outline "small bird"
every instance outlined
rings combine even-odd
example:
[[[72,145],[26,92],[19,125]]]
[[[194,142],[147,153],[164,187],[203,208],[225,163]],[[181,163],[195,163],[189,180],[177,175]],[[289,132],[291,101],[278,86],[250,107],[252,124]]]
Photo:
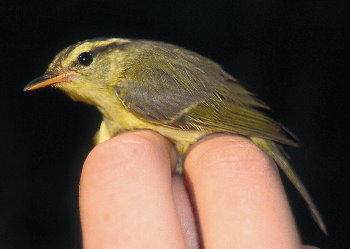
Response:
[[[327,235],[327,230],[322,218],[305,187],[290,165],[280,145],[299,146],[298,140],[283,126],[265,114],[262,110],[269,110],[268,106],[239,84],[237,80],[226,72],[216,63],[198,54],[174,45],[161,42],[142,40],[111,38],[97,38],[76,43],[66,48],[56,56],[44,74],[30,82],[23,90],[28,91],[50,86],[61,89],[74,100],[83,102],[96,106],[101,113],[103,118],[100,128],[94,138],[96,144],[100,143],[123,131],[138,129],[151,129],[170,139],[174,144],[179,155],[184,155],[191,144],[207,135],[215,133],[229,133],[245,136],[259,147],[276,162],[305,200],[315,221],[323,232]]]

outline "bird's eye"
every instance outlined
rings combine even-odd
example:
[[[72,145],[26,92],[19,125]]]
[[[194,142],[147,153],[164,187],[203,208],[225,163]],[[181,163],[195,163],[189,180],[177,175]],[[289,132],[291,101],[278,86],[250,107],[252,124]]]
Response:
[[[78,57],[78,59],[77,57],[79,63],[84,66],[88,66],[92,63],[93,59],[92,55],[88,52],[85,52],[81,53]]]

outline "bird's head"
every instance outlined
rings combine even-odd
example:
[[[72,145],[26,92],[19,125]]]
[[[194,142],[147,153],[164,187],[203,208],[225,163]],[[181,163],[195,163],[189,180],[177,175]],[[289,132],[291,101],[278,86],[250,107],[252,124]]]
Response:
[[[127,47],[131,42],[126,39],[120,39],[112,38],[110,39],[97,39],[89,40],[77,43],[68,47],[59,53],[53,60],[44,74],[30,82],[24,89],[24,91],[30,91],[49,86],[61,89],[69,95],[72,99],[77,100],[98,106],[99,99],[104,97],[106,91],[110,91],[118,80],[118,77],[122,77],[122,73],[125,68],[125,59]]]

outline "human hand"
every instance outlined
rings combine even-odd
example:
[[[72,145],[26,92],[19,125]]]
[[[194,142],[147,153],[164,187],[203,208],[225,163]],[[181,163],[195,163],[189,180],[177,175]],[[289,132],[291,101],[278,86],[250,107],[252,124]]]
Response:
[[[316,247],[302,246],[294,220],[275,163],[248,139],[239,136],[225,135],[213,135],[205,138],[192,146],[185,159],[184,178],[173,174],[177,160],[175,149],[169,141],[160,135],[151,131],[144,130],[123,133],[95,147],[86,159],[80,181],[80,209],[84,249],[95,248],[105,249],[114,248],[214,248],[296,248],[311,249]]]

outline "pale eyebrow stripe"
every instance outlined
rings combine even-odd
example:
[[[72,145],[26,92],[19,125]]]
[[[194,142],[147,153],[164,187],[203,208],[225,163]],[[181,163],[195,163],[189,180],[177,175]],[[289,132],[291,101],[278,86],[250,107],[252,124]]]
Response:
[[[120,43],[114,42],[103,46],[97,47],[85,52],[89,52],[92,56],[105,53],[113,49],[117,49],[122,50],[126,49],[126,47],[130,44],[129,40],[128,42]],[[73,60],[70,66],[73,67],[79,62],[76,59],[74,62]],[[75,46],[71,46],[74,48],[69,48],[69,51],[67,51],[67,54],[74,50],[77,47]]]
[[[130,43],[131,42],[127,42],[121,43],[114,42],[104,46],[98,47],[89,51],[92,55],[97,54],[104,53],[110,50],[115,49],[121,50],[125,50],[126,48]]]

